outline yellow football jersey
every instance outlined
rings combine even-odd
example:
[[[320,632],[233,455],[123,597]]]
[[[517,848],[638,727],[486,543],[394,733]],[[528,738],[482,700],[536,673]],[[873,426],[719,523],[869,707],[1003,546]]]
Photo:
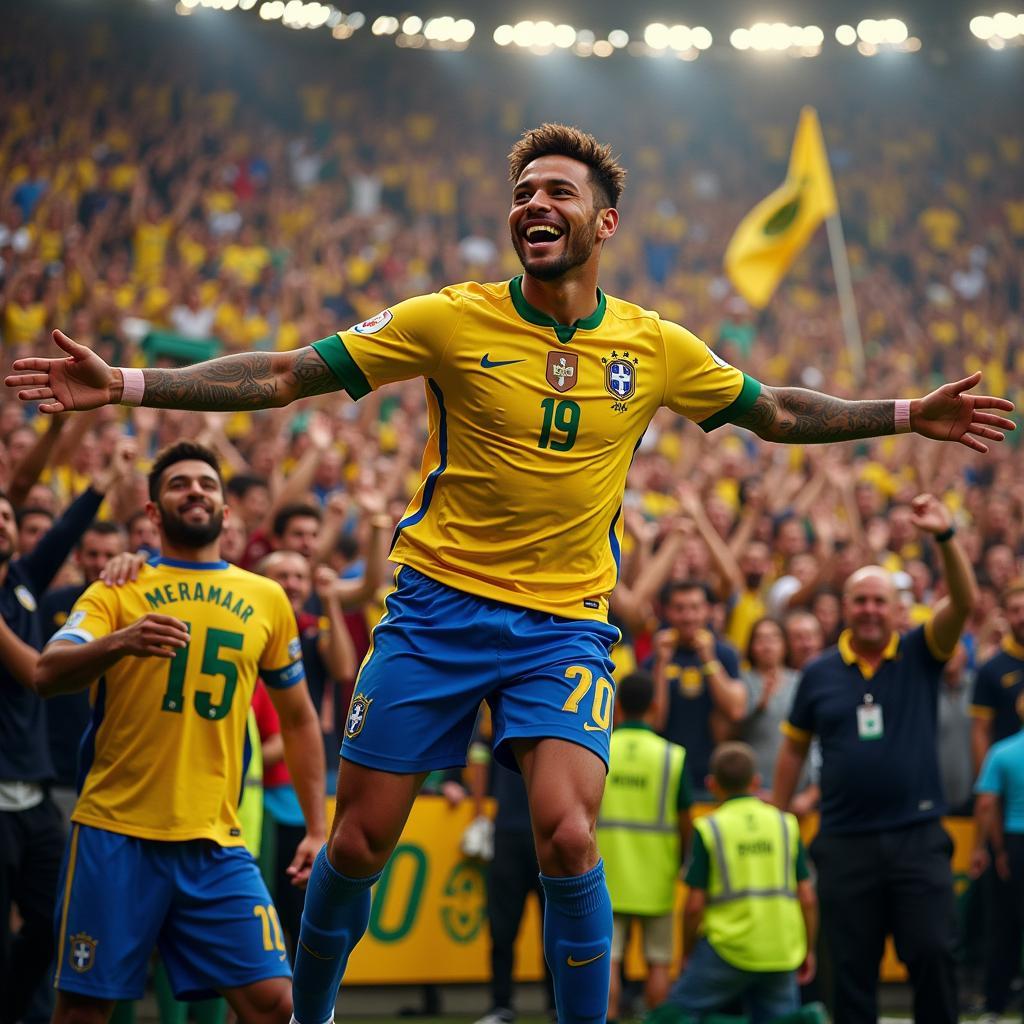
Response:
[[[258,674],[269,686],[288,687],[305,679],[294,614],[279,584],[223,562],[191,563],[159,558],[141,569],[138,580],[120,587],[92,584],[76,603],[67,621],[52,639],[86,643],[124,628],[151,611],[172,616],[189,623],[191,642],[171,659],[124,657],[111,667],[92,687],[93,719],[83,744],[80,795],[71,819],[75,822],[145,839],[177,841],[205,838],[224,846],[244,845],[237,810],[243,784],[247,716]]]
[[[653,415],[663,404],[710,430],[748,411],[760,392],[760,384],[718,358],[690,332],[632,304],[598,293],[597,309],[573,325],[560,325],[524,300],[520,278],[497,284],[462,284],[403,302],[354,327],[313,345],[354,400],[387,383],[424,376],[429,414],[429,436],[422,464],[421,483],[399,528],[392,558],[454,588],[477,595],[570,618],[606,619],[608,596],[616,583],[622,530],[621,505],[629,464]]]

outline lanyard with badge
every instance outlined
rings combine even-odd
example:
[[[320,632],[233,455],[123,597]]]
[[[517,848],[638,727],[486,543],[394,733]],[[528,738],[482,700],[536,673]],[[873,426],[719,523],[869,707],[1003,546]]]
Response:
[[[883,737],[884,731],[882,707],[874,701],[874,697],[870,692],[866,692],[862,703],[857,708],[857,724],[859,740],[877,740]]]

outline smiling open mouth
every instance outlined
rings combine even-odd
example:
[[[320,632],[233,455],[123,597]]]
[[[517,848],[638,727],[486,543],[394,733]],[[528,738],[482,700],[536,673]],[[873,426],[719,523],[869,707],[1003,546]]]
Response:
[[[525,229],[523,233],[528,243],[532,245],[543,245],[553,243],[563,237],[564,233],[561,228],[553,224],[534,224]]]

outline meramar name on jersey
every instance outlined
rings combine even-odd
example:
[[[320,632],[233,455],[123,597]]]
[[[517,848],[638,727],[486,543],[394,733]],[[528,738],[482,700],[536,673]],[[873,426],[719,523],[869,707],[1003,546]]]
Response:
[[[254,607],[242,598],[235,599],[233,591],[222,592],[222,587],[206,585],[199,581],[168,583],[144,594],[151,609],[156,609],[169,603],[176,603],[180,601],[197,601],[218,605],[240,618],[242,623],[247,623],[254,612]]]

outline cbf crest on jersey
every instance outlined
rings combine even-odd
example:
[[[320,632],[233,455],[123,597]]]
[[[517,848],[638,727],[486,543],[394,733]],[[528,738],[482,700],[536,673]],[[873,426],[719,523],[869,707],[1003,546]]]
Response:
[[[576,385],[578,378],[578,354],[559,352],[548,352],[546,367],[546,378],[549,384],[558,392],[566,392]]]
[[[345,730],[346,737],[353,738],[361,732],[373,700],[362,694],[356,694],[353,699],[350,708]]]
[[[637,365],[639,360],[626,351],[621,354],[613,350],[610,357],[603,357],[602,362],[605,368],[605,388],[615,398],[614,411],[625,411],[626,407],[625,403],[635,395],[637,384]]]
[[[367,335],[376,333],[385,327],[391,320],[393,316],[391,309],[384,309],[379,313],[365,321],[350,328],[355,332],[363,335]]]
[[[84,973],[91,969],[95,961],[97,941],[84,932],[70,936],[70,964],[73,970],[79,973]]]

